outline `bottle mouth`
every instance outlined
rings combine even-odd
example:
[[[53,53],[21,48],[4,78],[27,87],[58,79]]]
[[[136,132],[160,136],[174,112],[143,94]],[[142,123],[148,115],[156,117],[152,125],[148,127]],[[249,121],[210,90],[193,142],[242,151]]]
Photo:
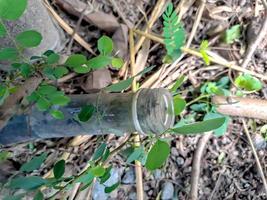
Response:
[[[167,90],[163,88],[157,88],[153,89],[140,89],[134,96],[132,102],[132,117],[133,121],[136,131],[142,134],[150,134],[148,133],[156,134],[160,134],[164,132],[173,126],[175,118],[174,111],[173,99],[171,93]]]

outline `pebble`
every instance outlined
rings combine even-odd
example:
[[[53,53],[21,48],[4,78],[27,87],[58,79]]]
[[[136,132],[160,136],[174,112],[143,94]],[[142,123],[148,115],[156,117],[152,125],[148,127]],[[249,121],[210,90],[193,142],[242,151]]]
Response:
[[[164,183],[164,184],[162,188],[162,192],[161,199],[164,200],[168,200],[173,199],[174,193],[174,187],[172,183],[168,182]]]
[[[137,196],[136,192],[130,192],[129,196],[129,200],[136,200],[137,198]]]
[[[183,157],[180,156],[176,158],[176,162],[179,167],[180,167],[184,164],[185,160]]]
[[[133,168],[131,168],[127,170],[124,175],[122,179],[122,183],[125,184],[131,184],[135,183],[135,173]]]
[[[157,180],[162,179],[162,171],[158,169],[154,170],[156,171],[153,171],[154,178]]]
[[[254,143],[256,149],[258,150],[262,150],[266,148],[267,147],[267,143],[265,139],[259,134],[255,134],[252,139],[253,139],[253,143]]]

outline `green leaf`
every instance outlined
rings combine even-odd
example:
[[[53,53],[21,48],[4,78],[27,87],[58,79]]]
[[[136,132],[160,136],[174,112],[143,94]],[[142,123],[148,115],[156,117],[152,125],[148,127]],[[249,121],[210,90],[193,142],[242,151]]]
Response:
[[[78,115],[79,120],[82,122],[86,122],[92,117],[95,112],[96,108],[92,105],[86,105],[82,107],[80,113]]]
[[[0,37],[2,37],[6,36],[6,32],[7,33],[4,25],[0,22]]]
[[[16,60],[18,56],[18,52],[15,48],[11,48],[7,47],[9,48],[4,48],[0,49],[0,61],[7,60],[11,61],[12,60]]]
[[[57,95],[49,97],[51,101],[52,104],[55,105],[63,106],[67,105],[70,101],[70,98],[66,96],[60,95]]]
[[[182,84],[185,80],[186,77],[183,75],[182,76],[181,75],[175,83],[170,90],[172,92],[176,92],[177,90]]]
[[[6,160],[11,157],[11,153],[7,151],[1,151],[0,154],[0,165],[1,163],[2,162]]]
[[[73,70],[77,73],[83,74],[87,73],[91,71],[91,67],[89,65],[85,64],[74,68]]]
[[[105,183],[110,177],[111,175],[110,171],[111,173],[112,166],[109,166],[106,170],[104,175],[100,177],[100,184],[101,184]]]
[[[105,187],[105,193],[110,193],[116,189],[120,184],[120,182],[118,182],[112,185],[113,186]]]
[[[95,177],[100,177],[104,175],[105,173],[105,168],[101,166],[97,166],[95,168],[94,166],[91,170],[90,168],[90,171]]]
[[[201,43],[200,48],[200,50],[199,50],[205,63],[207,64],[205,65],[210,65],[210,58],[207,53],[206,51],[209,50],[209,44],[207,40],[203,40]]]
[[[21,177],[15,178],[10,181],[9,187],[12,189],[19,189],[30,190],[39,188],[39,187],[44,185],[49,182],[48,181],[40,177],[36,176],[30,176],[26,177]]]
[[[262,89],[262,84],[260,80],[248,74],[244,74],[246,75],[240,75],[236,78],[234,82],[235,82],[236,86],[241,89],[243,89],[249,91],[257,91],[261,89]]]
[[[40,94],[47,95],[52,94],[57,91],[57,88],[51,85],[41,85],[40,87],[39,85],[38,91]]]
[[[80,176],[73,182],[78,183],[79,183],[79,182],[84,184],[86,185],[92,183],[92,182],[95,177],[90,171],[86,173],[85,173]]]
[[[48,100],[43,98],[39,98],[36,103],[37,108],[41,111],[45,111],[48,110],[51,105],[49,101]]]
[[[37,193],[35,195],[33,200],[44,200],[44,196],[42,192],[41,191],[37,191]]]
[[[94,69],[98,69],[103,68],[109,65],[110,63],[111,65],[111,57],[102,55],[100,55],[98,56],[93,58],[89,60],[88,60],[87,64],[90,68]]]
[[[122,67],[124,63],[123,59],[119,58],[112,58],[112,59],[111,63],[114,68],[118,69]]]
[[[183,99],[178,95],[173,98],[174,107],[174,111],[175,115],[178,115],[185,109],[186,105],[186,101]]]
[[[104,153],[107,148],[107,144],[105,143],[101,143],[103,144],[99,145],[99,147],[98,147],[93,155],[92,160],[95,161],[99,159],[99,158],[103,156]]]
[[[152,147],[148,153],[147,159],[145,165],[148,170],[154,170],[162,167],[163,163],[164,164],[170,153],[170,147],[168,143],[164,141],[160,140],[157,140],[155,144]]]
[[[64,174],[65,170],[65,160],[61,160],[57,162],[54,167],[53,170],[54,177],[57,179],[61,178]]]
[[[0,0],[0,18],[2,18],[8,20],[17,20],[24,12],[27,6],[27,0]]]
[[[31,172],[40,168],[40,167],[44,162],[47,157],[47,153],[43,153],[40,155],[35,157],[28,162],[22,165],[20,169],[21,172]]]
[[[47,57],[48,57],[53,54],[54,54],[56,53],[52,50],[48,50],[44,52],[43,55]]]
[[[190,109],[197,112],[203,112],[207,111],[208,107],[207,103],[200,103],[198,104],[194,104],[190,106]]]
[[[111,85],[107,87],[106,88],[107,91],[114,92],[121,92],[123,90],[127,89],[132,83],[134,79],[135,78],[131,78],[124,80],[112,85]]]
[[[36,101],[40,98],[39,97],[38,93],[34,91],[31,95],[27,96],[27,100],[31,103]]]
[[[50,66],[45,66],[47,67],[44,67],[43,71],[42,71],[44,75],[48,78],[52,80],[56,80],[57,79],[54,75],[54,68]]]
[[[62,111],[58,110],[50,110],[50,112],[48,113],[52,114],[50,115],[56,119],[63,120],[64,118],[64,113]]]
[[[69,70],[68,72],[68,69],[65,67],[60,66],[55,68],[53,73],[56,78],[58,79],[62,77],[67,74],[68,74]]]
[[[102,157],[101,161],[103,162],[107,160],[107,159],[110,155],[110,151],[107,147]]]
[[[141,146],[135,149],[134,150],[128,157],[126,162],[129,164],[134,161],[137,160],[139,160],[139,162],[142,158],[145,152],[144,153],[144,148]]]
[[[227,29],[223,36],[223,41],[228,44],[232,44],[235,40],[240,38],[241,36],[241,27],[239,24],[237,25],[232,26],[230,29]]]
[[[164,41],[168,56],[169,55],[172,59],[170,60],[174,60],[177,59],[181,54],[181,50],[179,49],[183,46],[185,39],[185,32],[180,23],[176,12],[173,8],[173,6],[171,2],[167,7],[166,11],[163,15],[163,33]]]
[[[134,77],[139,76],[140,76],[151,71],[155,66],[149,66],[151,67],[147,67],[142,71],[138,73],[138,74],[133,77],[130,78],[119,82],[115,84],[111,85],[107,87],[106,88],[107,91],[114,92],[121,92],[121,91],[126,89],[132,84]]]
[[[0,85],[0,105],[2,105],[7,97],[8,97],[10,93],[8,88],[6,86],[2,85]]]
[[[22,63],[24,64],[21,64],[20,68],[21,74],[24,78],[28,78],[31,74],[32,76],[33,71],[31,65],[26,63]]]
[[[100,53],[100,54],[104,55],[108,55],[112,53],[113,48],[113,44],[112,39],[106,36],[102,36],[97,42],[97,47]]]
[[[15,41],[23,47],[26,48],[36,47],[41,43],[42,39],[42,37],[40,33],[36,31],[32,30],[28,30],[18,34],[15,39],[17,40]]]
[[[204,120],[215,119],[221,117],[225,117],[225,122],[222,126],[218,128],[213,131],[215,136],[219,137],[224,135],[226,133],[230,119],[230,117],[222,115],[218,113],[207,113],[204,118]]]
[[[65,63],[65,65],[69,67],[75,69],[73,68],[79,67],[85,64],[86,64],[87,60],[85,56],[80,54],[75,54],[70,56],[69,56]]]
[[[46,60],[47,64],[54,64],[58,62],[60,58],[60,56],[58,55],[59,54],[53,53],[49,55]]]
[[[222,126],[225,122],[226,118],[224,117],[219,117],[221,118],[216,118],[208,120],[205,120],[201,122],[198,122],[190,124],[183,125],[179,127],[171,129],[173,131],[176,133],[181,134],[197,134],[206,132],[214,130]]]

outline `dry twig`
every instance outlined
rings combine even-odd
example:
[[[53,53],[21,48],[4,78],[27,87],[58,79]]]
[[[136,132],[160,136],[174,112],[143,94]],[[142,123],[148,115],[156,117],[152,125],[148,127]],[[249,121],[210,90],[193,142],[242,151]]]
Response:
[[[142,170],[142,166],[140,162],[141,161],[135,161],[135,165],[136,181],[137,198],[138,200],[142,200],[144,199],[143,190]],[[129,35],[130,56],[130,58],[131,72],[132,76],[136,75],[135,62],[135,54],[134,41],[133,30],[130,30]],[[136,148],[140,146],[140,137],[138,133],[133,133],[134,139],[134,147]],[[137,89],[136,79],[134,79],[132,85],[132,91],[136,93]]]
[[[198,186],[201,170],[201,165],[202,167],[201,161],[202,163],[202,157],[204,153],[205,148],[208,142],[212,135],[212,132],[208,132],[200,138],[198,142],[197,147],[195,151],[193,160],[191,176],[191,185],[190,196],[190,200],[197,200],[198,198]]]
[[[252,152],[255,158],[258,169],[258,171],[262,180],[264,186],[265,192],[266,196],[267,194],[267,184],[265,176],[259,159],[257,153],[256,149],[255,148],[252,140],[250,136],[250,134],[248,130],[248,128],[244,119],[242,119],[243,127],[244,127],[244,131],[248,139],[250,145],[252,149]]]
[[[262,2],[265,8],[265,18],[260,30],[257,36],[258,37],[255,37],[253,41],[250,42],[246,51],[246,53],[242,62],[241,66],[242,68],[246,68],[248,65],[251,59],[251,58],[259,45],[262,41],[266,35],[267,29],[267,5],[266,0],[262,0]]]
[[[267,81],[267,77],[266,76],[255,72],[250,70],[245,69],[228,61],[224,59],[220,59],[211,57],[209,57],[211,62],[221,65],[230,69],[232,69],[241,72],[253,75],[254,76],[263,80]],[[135,30],[135,32],[159,43],[164,44],[164,43],[163,39],[156,36],[156,35],[143,32],[139,30],[140,31]],[[185,53],[186,53],[202,58],[202,54],[199,52],[195,50],[189,48],[181,47],[181,50]],[[213,52],[209,52],[210,55]]]
[[[74,32],[72,28],[56,13],[47,0],[43,0],[44,4],[48,10],[54,18],[59,24],[67,33],[71,35]],[[79,44],[87,50],[94,55],[96,55],[95,53],[91,47],[91,45],[86,42],[81,36],[76,33],[75,33],[73,37]]]

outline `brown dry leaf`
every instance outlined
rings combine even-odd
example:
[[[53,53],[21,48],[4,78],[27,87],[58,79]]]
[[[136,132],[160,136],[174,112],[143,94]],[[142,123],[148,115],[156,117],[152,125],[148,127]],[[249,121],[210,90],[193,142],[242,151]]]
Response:
[[[136,73],[138,73],[144,70],[145,66],[146,65],[149,53],[150,45],[150,40],[145,40],[140,51],[138,53],[136,59],[136,63],[135,65],[136,69]],[[137,80],[139,80],[141,76],[139,76],[138,75]]]
[[[114,43],[114,52],[120,57],[126,59],[126,58],[128,55],[128,27],[124,24],[120,24],[120,26],[113,35],[112,38],[112,39]]]
[[[108,14],[101,11],[93,11],[90,7],[84,12],[84,16],[83,19],[89,23],[92,24],[102,30],[109,32],[114,32],[120,25],[117,20],[112,14]],[[55,1],[61,8],[65,10],[69,13],[75,16],[80,17],[80,15],[85,8],[86,8],[86,4],[84,2],[77,0],[55,0]]]
[[[112,83],[112,80],[110,72],[108,69],[101,69],[94,71],[87,76],[86,80],[82,83],[81,84],[82,89],[86,91],[86,92],[90,92],[98,90],[104,88]]]
[[[208,15],[211,19],[222,21],[227,21],[231,15],[232,15],[234,11],[231,7],[227,6],[217,6],[213,4],[207,4],[206,7]]]

